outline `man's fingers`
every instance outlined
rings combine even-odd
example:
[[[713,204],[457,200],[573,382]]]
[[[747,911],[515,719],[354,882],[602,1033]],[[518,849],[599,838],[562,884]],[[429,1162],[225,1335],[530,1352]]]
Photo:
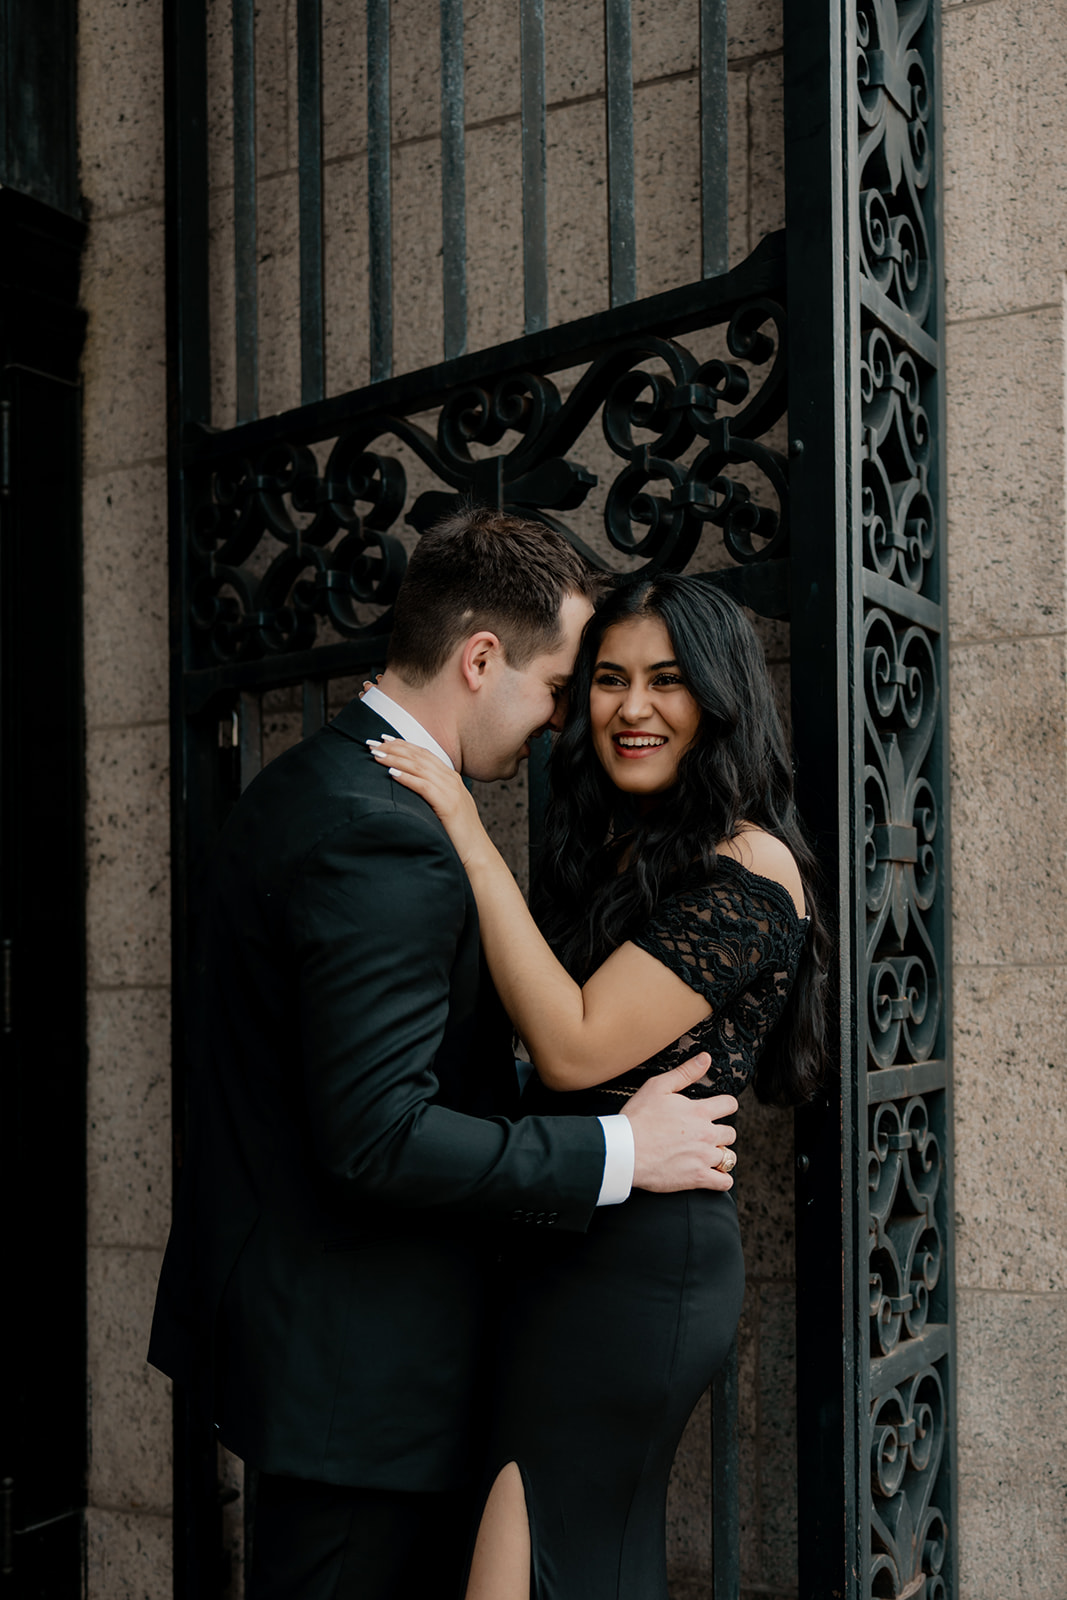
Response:
[[[654,1080],[662,1090],[669,1092],[677,1092],[705,1075],[711,1064],[710,1054],[700,1053],[676,1067],[661,1074]]]
[[[734,1096],[726,1094],[706,1098],[700,1101],[701,1108],[715,1121],[734,1114],[738,1109],[738,1102]]]
[[[711,1170],[702,1178],[700,1186],[713,1190],[726,1191],[732,1188],[734,1181],[732,1175],[720,1173],[716,1170]]]

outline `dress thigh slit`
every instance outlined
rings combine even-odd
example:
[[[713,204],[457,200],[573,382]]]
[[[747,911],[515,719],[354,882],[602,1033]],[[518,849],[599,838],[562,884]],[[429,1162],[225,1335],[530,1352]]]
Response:
[[[730,1195],[703,1191],[675,1196],[635,1192],[624,1205],[598,1211],[586,1235],[551,1235],[515,1255],[509,1265],[499,1363],[491,1483],[502,1465],[514,1460],[523,1479],[531,1543],[531,1600],[666,1600],[665,1503],[674,1452],[693,1408],[729,1350],[740,1312],[744,1278],[735,1206]]]

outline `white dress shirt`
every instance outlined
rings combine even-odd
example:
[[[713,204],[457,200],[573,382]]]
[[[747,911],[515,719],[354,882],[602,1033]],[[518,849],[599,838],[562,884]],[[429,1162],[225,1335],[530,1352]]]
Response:
[[[628,1198],[632,1187],[635,1161],[635,1153],[632,1129],[629,1119],[623,1114],[599,1116],[605,1139],[605,1166],[597,1206],[619,1204]],[[455,765],[445,751],[417,720],[376,686],[372,686],[363,693],[362,702],[391,726],[405,740],[437,755],[452,771]]]

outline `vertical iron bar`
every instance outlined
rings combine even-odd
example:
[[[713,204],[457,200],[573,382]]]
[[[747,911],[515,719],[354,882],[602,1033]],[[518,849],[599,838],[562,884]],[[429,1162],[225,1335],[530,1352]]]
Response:
[[[702,233],[702,274],[706,279],[728,271],[728,213],[729,191],[728,140],[727,5],[727,0],[700,0],[700,90]]]
[[[237,421],[253,420],[258,414],[258,319],[255,78],[254,0],[232,0],[233,82],[234,245]]]
[[[610,302],[612,306],[630,303],[637,298],[634,202],[634,112],[631,9],[629,0],[605,0],[605,49],[608,167],[609,255]]]
[[[957,1313],[955,1219],[954,1013],[951,826],[950,665],[948,601],[949,585],[947,514],[948,498],[947,469],[946,299],[944,227],[944,179],[943,16],[936,7],[930,14],[929,53],[926,64],[933,86],[934,173],[931,218],[934,262],[935,308],[929,330],[940,347],[935,402],[929,406],[936,431],[930,476],[940,520],[936,594],[944,619],[935,644],[942,708],[936,736],[936,770],[940,778],[938,802],[941,808],[940,913],[931,930],[940,947],[943,977],[943,1046],[946,1059],[946,1088],[941,1098],[943,1123],[934,1127],[944,1153],[943,1198],[944,1258],[940,1313],[948,1324],[950,1343],[949,1359],[944,1364],[947,1398],[945,1463],[943,1473],[949,1504],[941,1503],[947,1522],[948,1547],[943,1569],[947,1595],[959,1593],[959,1469],[957,1403]]]
[[[321,0],[297,0],[299,225],[300,243],[301,404],[308,404],[324,397],[325,390],[323,251],[321,8]]]
[[[738,1352],[735,1338],[723,1365],[713,1381],[711,1393],[712,1475],[712,1592],[716,1600],[738,1600],[740,1589],[740,1529],[738,1395]]]
[[[798,1514],[799,1600],[857,1600],[866,1592],[859,1487],[867,1468],[859,1439],[865,1425],[857,1311],[867,1279],[856,1182],[857,1013],[866,1002],[855,986],[852,780],[852,750],[863,749],[851,685],[855,649],[851,550],[856,536],[853,452],[858,332],[847,276],[853,225],[848,198],[853,179],[845,109],[846,37],[851,0],[831,0],[822,6],[784,9],[784,91],[790,383],[789,387],[793,712],[798,804],[814,833],[837,942],[836,1014],[830,1013],[830,1048],[840,1062],[840,1083],[796,1114],[796,1195]]]
[[[520,45],[521,81],[525,332],[529,334],[548,328],[548,318],[545,44],[544,0],[520,0]]]
[[[390,163],[391,117],[390,106],[390,0],[367,0],[368,201],[369,205],[370,318],[370,378],[374,383],[392,375],[393,348],[391,176]]]
[[[444,356],[447,361],[466,352],[467,341],[466,224],[464,113],[464,35],[463,0],[440,0],[441,66],[443,309]]]
[[[214,748],[199,754],[195,733],[184,713],[184,666],[189,651],[188,594],[185,530],[197,500],[183,470],[182,445],[187,423],[210,421],[206,0],[163,0],[163,40],[166,228],[165,239],[168,459],[168,537],[170,580],[171,820],[172,882],[172,1035],[173,1175],[176,1189],[184,1156],[187,1107],[185,1028],[191,1005],[188,961],[188,889],[194,852],[190,848],[191,820],[199,816],[205,765],[217,766],[217,722],[211,731]],[[219,1593],[221,1573],[221,1518],[218,1505],[217,1448],[214,1431],[194,1415],[187,1392],[175,1384],[173,1407],[174,1449],[174,1600],[210,1600]]]

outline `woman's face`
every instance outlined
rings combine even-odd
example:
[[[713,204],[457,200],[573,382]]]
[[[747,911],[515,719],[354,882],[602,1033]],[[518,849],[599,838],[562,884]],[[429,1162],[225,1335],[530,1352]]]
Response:
[[[639,798],[659,795],[675,785],[679,761],[697,737],[702,712],[684,681],[666,625],[656,616],[629,619],[612,626],[604,634],[594,666],[589,705],[594,749],[608,776],[618,788]]]

